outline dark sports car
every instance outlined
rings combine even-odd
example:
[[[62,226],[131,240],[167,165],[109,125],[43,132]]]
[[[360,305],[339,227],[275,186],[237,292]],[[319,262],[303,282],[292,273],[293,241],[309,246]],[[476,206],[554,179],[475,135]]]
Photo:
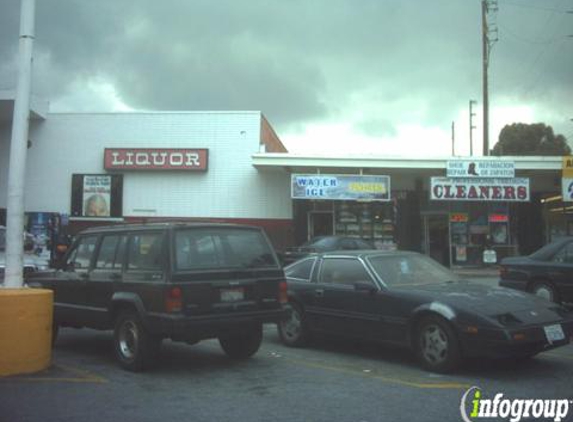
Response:
[[[545,246],[528,256],[506,258],[501,261],[500,272],[500,285],[506,287],[527,291],[555,302],[573,302],[573,237],[566,237]]]
[[[285,266],[312,253],[316,253],[340,250],[365,250],[374,249],[373,244],[363,239],[359,238],[344,236],[318,236],[313,238],[300,246],[289,248],[283,253],[283,262]]]
[[[423,367],[434,372],[449,372],[456,368],[465,357],[510,357],[529,358],[540,352],[568,344],[573,336],[573,314],[561,306],[527,293],[460,279],[457,275],[426,256],[410,252],[384,252],[374,251],[332,252],[310,256],[285,268],[291,312],[290,318],[278,325],[279,335],[283,343],[289,346],[303,346],[313,333],[318,332],[376,341],[409,348],[415,352]]]

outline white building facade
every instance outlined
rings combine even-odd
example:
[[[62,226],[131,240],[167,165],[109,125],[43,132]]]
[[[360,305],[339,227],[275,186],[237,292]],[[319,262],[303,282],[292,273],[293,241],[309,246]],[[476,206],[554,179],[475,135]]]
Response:
[[[25,212],[36,219],[36,214],[59,215],[72,233],[87,226],[118,221],[156,221],[165,219],[235,222],[263,226],[279,249],[291,232],[292,206],[288,195],[290,180],[287,174],[266,172],[252,166],[252,155],[262,151],[286,151],[261,112],[136,112],[136,113],[47,113],[42,116],[33,115],[30,128],[25,195]],[[0,208],[6,210],[11,119],[0,119]],[[89,214],[85,209],[86,192],[90,190],[85,184],[92,184],[93,191],[98,190],[110,204],[108,211],[98,215]],[[124,164],[123,168],[113,168],[110,162],[107,169],[103,158],[106,150],[115,155],[115,164]],[[78,188],[84,192],[77,192],[78,176],[85,183]],[[119,180],[118,189],[112,188],[109,182]],[[43,225],[54,224],[43,217]],[[93,181],[99,180],[99,187],[93,188]],[[153,166],[167,161],[167,166]],[[126,168],[129,163],[140,165]]]

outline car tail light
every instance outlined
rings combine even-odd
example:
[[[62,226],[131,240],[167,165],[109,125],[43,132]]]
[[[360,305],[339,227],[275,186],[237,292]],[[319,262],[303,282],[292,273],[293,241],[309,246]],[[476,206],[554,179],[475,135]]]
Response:
[[[288,289],[287,282],[282,280],[279,284],[279,303],[284,304],[288,303],[288,292],[287,294]]]
[[[182,291],[180,287],[171,287],[167,292],[165,300],[165,307],[167,312],[180,312],[182,309],[183,295]]]

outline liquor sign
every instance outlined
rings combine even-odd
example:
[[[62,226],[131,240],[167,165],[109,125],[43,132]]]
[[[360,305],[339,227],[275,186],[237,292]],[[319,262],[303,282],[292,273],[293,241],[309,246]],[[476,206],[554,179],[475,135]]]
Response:
[[[505,160],[453,160],[447,162],[447,177],[456,178],[460,177],[465,178],[511,178],[515,177],[515,164],[513,161]]]
[[[162,149],[158,148],[148,149],[118,148],[106,148],[104,154],[104,168],[107,170],[170,170],[193,171],[207,171],[208,165],[208,149]]]
[[[511,178],[489,179],[457,178],[437,177],[431,177],[431,200],[438,200],[469,201],[497,201],[520,202],[526,202],[530,200],[530,191],[529,178]]]
[[[291,174],[291,198],[296,199],[350,200],[390,201],[390,176],[370,175],[366,176],[354,175],[328,175],[306,174]]]

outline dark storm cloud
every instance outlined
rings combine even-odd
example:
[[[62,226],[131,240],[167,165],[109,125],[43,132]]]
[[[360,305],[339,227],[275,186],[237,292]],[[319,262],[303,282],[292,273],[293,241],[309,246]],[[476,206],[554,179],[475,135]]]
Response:
[[[299,126],[307,121],[343,119],[363,107],[362,116],[356,120],[356,129],[372,134],[394,134],[398,123],[403,121],[431,126],[446,127],[471,98],[481,100],[481,33],[480,2],[476,0],[305,0],[165,0],[160,2],[148,0],[37,0],[35,91],[53,100],[70,89],[71,83],[96,77],[111,82],[124,102],[135,108],[167,110],[220,109],[261,109],[278,129]],[[573,40],[567,37],[573,16],[562,12],[573,7],[572,0],[499,0],[497,19],[501,39],[494,47],[491,66],[492,98],[513,98],[521,104],[542,105],[565,111],[571,97],[572,49]],[[0,0],[0,88],[15,84],[14,58],[17,42],[19,1]]]

